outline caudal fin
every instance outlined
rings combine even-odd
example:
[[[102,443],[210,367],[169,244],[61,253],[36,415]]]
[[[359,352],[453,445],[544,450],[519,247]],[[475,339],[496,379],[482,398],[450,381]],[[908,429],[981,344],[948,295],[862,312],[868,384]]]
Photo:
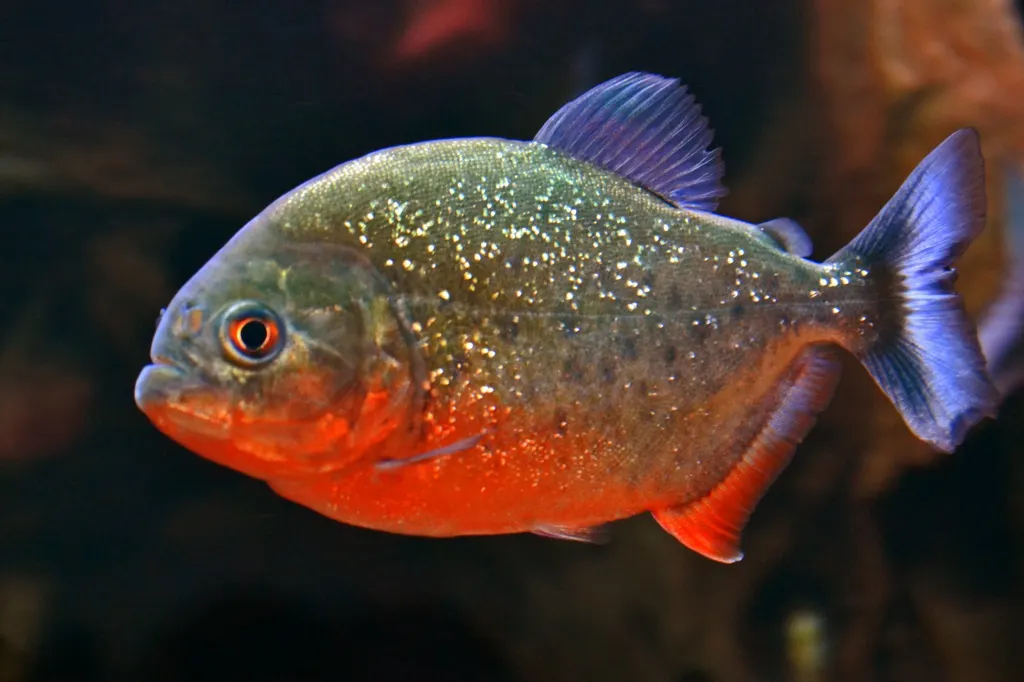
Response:
[[[858,262],[875,275],[891,281],[895,326],[880,331],[878,343],[861,351],[860,358],[879,386],[892,401],[911,430],[921,439],[946,452],[954,451],[970,428],[982,418],[995,415],[999,397],[988,376],[974,326],[964,312],[963,301],[954,291],[955,272],[952,265],[984,227],[986,206],[983,160],[977,131],[962,128],[934,149],[917,167],[869,225],[853,241],[828,260],[834,263]]]

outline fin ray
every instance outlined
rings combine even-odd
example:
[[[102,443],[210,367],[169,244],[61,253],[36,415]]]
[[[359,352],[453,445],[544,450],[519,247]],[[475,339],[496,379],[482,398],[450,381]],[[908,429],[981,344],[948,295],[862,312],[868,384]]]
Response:
[[[481,433],[456,441],[448,445],[436,448],[407,458],[389,459],[383,459],[374,464],[377,469],[383,471],[389,471],[416,464],[442,457],[460,453],[473,447],[480,441],[487,432]]]
[[[542,537],[595,544],[606,544],[609,540],[607,529],[603,526],[599,526],[579,528],[573,528],[558,526],[541,525],[535,528],[530,532]]]
[[[679,81],[645,73],[631,72],[600,84],[559,109],[535,135],[534,140],[576,158],[587,161],[619,175],[645,188],[677,206],[710,212],[716,210],[718,201],[727,192],[721,182],[724,172],[719,149],[710,150],[712,132],[695,99]]]

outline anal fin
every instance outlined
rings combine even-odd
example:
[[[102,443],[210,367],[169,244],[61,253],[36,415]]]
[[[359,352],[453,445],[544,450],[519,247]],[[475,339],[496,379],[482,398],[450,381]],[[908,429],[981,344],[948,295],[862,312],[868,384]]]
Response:
[[[763,427],[729,474],[703,498],[686,504],[652,511],[653,516],[664,529],[689,548],[711,559],[725,563],[732,563],[741,560],[740,536],[753,510],[769,487],[790,461],[796,447],[804,438],[834,395],[841,369],[831,347],[817,346],[805,351],[794,363],[777,395],[777,406],[769,415]]]

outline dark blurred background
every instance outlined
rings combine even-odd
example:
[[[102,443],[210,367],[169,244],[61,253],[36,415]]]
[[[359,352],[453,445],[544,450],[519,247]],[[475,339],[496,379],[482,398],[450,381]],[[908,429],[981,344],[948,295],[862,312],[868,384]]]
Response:
[[[826,258],[863,226],[928,150],[959,126],[974,125],[982,133],[989,170],[990,224],[962,262],[960,286],[975,314],[999,295],[1009,267],[1004,241],[1003,167],[1024,161],[1024,31],[1011,0],[325,0],[182,0],[166,3],[119,0],[3,1],[0,8],[0,682],[325,681],[692,682],[857,680],[971,682],[1024,680],[1024,425],[1024,398],[1009,396],[999,420],[981,425],[954,456],[937,455],[913,439],[862,369],[849,361],[838,397],[758,509],[744,537],[745,561],[723,567],[686,550],[645,516],[613,525],[610,545],[590,546],[526,536],[429,540],[377,533],[337,524],[275,496],[265,485],[191,455],[158,433],[132,403],[133,382],[146,357],[157,313],[184,281],[252,215],[289,188],[343,161],[378,148],[439,137],[486,135],[528,139],[561,104],[598,82],[632,69],[679,77],[697,93],[723,147],[730,191],[721,212],[754,222],[789,215],[814,237],[816,258]]]

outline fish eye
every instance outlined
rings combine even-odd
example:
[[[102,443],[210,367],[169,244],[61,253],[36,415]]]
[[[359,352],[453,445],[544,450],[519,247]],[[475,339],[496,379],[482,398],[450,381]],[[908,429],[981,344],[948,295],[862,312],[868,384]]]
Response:
[[[276,357],[283,345],[283,328],[277,316],[267,307],[255,302],[244,301],[233,305],[223,314],[220,332],[222,345],[228,359],[243,366],[254,367],[264,364]]]

